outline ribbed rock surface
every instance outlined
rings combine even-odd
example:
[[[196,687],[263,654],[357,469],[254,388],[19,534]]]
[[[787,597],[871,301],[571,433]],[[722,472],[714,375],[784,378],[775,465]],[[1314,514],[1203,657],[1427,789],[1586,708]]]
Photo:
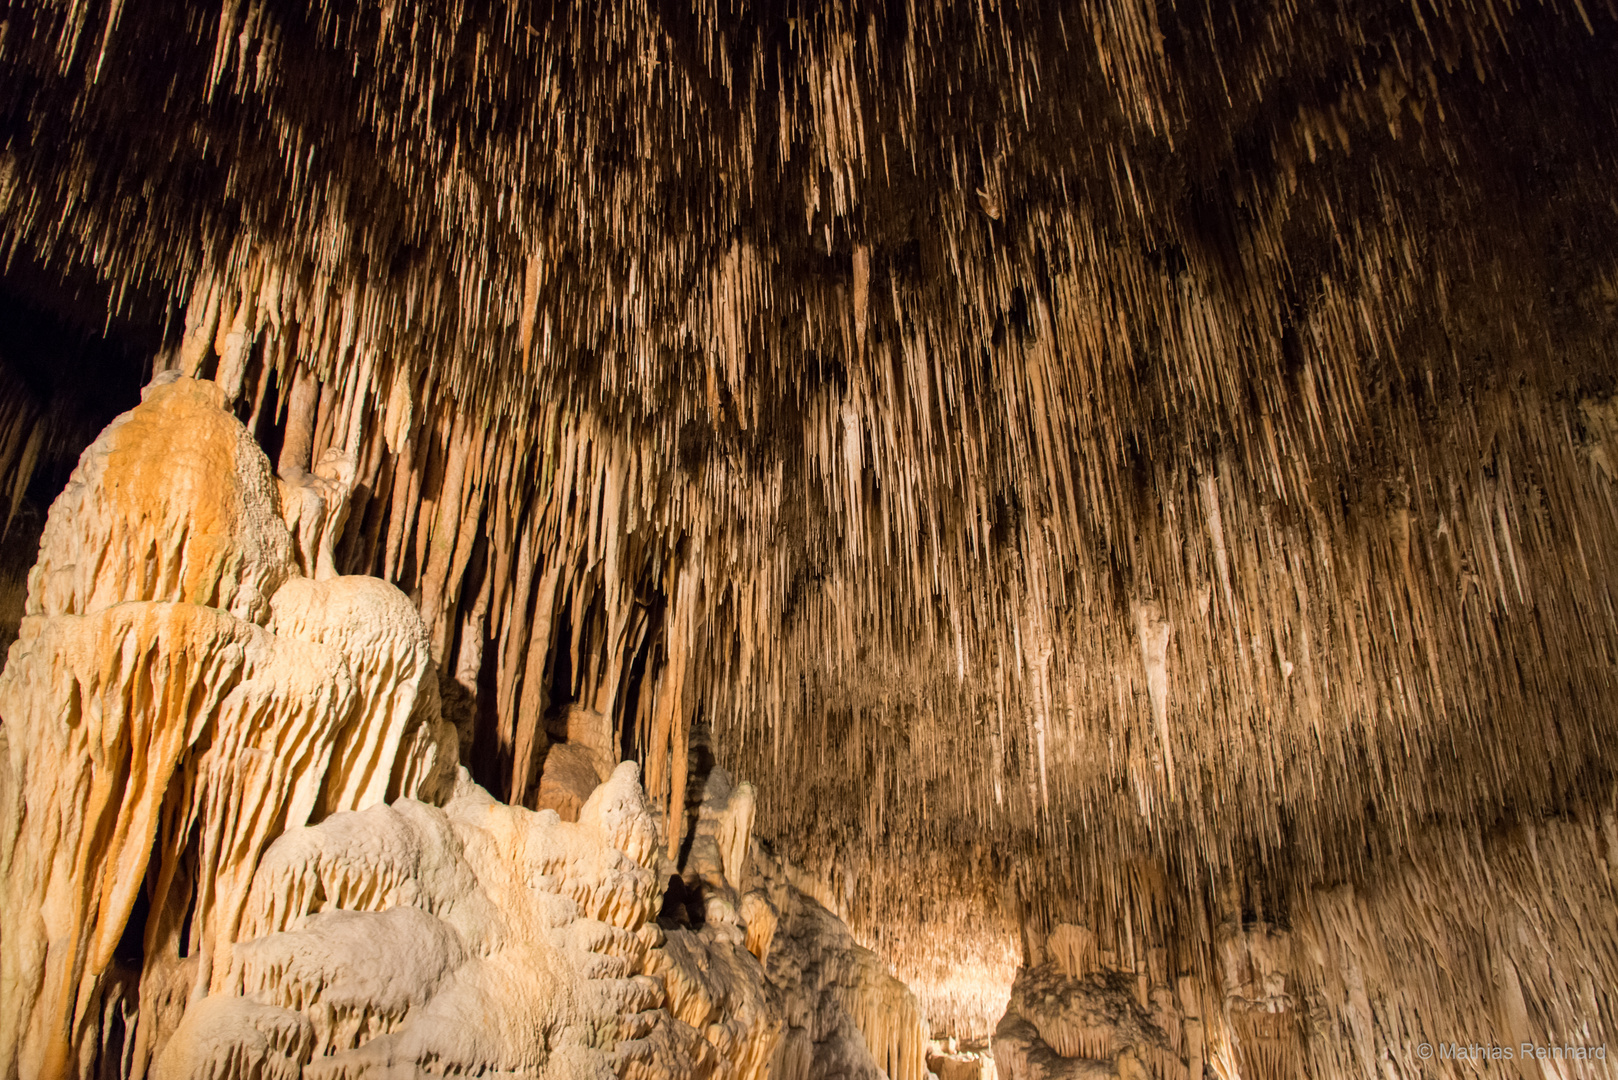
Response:
[[[1071,1077],[1177,1080],[1211,1073],[1250,1080],[1392,1076],[1473,1077],[1481,1067],[1509,1077],[1596,1080],[1610,1076],[1618,1012],[1605,988],[1618,979],[1618,819],[1608,803],[1492,831],[1425,830],[1396,855],[1383,856],[1379,874],[1364,882],[1322,886],[1283,898],[1286,920],[1234,915],[1213,929],[1213,962],[1204,968],[1196,951],[1163,947],[1144,934],[1125,955],[1100,946],[1108,937],[1082,925],[1060,924],[1048,935],[1029,939],[1039,961],[1021,969],[992,1043],[1000,1080],[1054,1080]],[[1486,1063],[1464,1052],[1478,1046],[1497,1055]]]
[[[697,920],[658,922],[671,872],[662,818],[648,803],[635,763],[612,765],[598,715],[580,710],[577,749],[589,754],[572,820],[496,801],[457,766],[458,730],[442,718],[429,634],[408,598],[381,580],[327,573],[321,528],[294,536],[287,527],[342,519],[343,484],[299,474],[279,484],[212,382],[164,378],[92,445],[51,514],[21,629],[0,682],[0,1064],[6,1080],[82,1075],[190,1080],[486,1075],[516,1078],[845,1076],[918,1080],[925,1033],[912,996],[834,917],[792,887],[752,839],[754,791],[714,770],[696,819],[681,888],[696,900]]]
[[[180,1005],[225,985],[259,855],[277,834],[334,811],[380,803],[390,794],[443,798],[456,762],[455,732],[436,716],[436,697],[420,692],[434,678],[421,621],[398,590],[370,579],[302,579],[267,460],[210,382],[169,378],[149,387],[141,406],[115,421],[89,449],[49,515],[19,634],[0,682],[5,757],[0,764],[0,853],[7,926],[0,940],[0,1076],[59,1076],[113,1035],[99,1030],[103,978],[127,935],[139,940],[139,1029],[117,1031],[116,1040],[141,1070],[181,1019]],[[264,1036],[274,1054],[307,1041],[268,1035],[242,1012],[230,1020]],[[128,925],[140,900],[144,921]]]

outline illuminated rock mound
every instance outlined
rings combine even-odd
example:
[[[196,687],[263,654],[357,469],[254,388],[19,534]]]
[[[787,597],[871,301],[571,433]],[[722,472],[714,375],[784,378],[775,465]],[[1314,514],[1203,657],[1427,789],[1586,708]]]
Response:
[[[457,729],[442,718],[427,631],[406,596],[377,579],[329,574],[322,522],[342,519],[343,482],[278,482],[213,383],[181,378],[156,385],[90,447],[48,520],[20,634],[0,682],[0,857],[7,922],[0,938],[0,1076],[150,1076],[162,1080],[274,1077],[342,1078],[464,1075],[654,1078],[788,1076],[919,1077],[926,1034],[910,994],[828,914],[796,890],[752,838],[752,789],[712,772],[683,874],[699,918],[664,931],[657,920],[674,866],[633,762],[586,786],[570,820],[495,801],[459,767]]]

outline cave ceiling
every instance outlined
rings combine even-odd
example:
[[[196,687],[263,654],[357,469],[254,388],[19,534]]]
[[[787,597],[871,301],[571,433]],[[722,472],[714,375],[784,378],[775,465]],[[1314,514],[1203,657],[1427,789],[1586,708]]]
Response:
[[[502,798],[530,796],[547,712],[569,702],[612,716],[623,754],[645,761],[649,793],[677,815],[693,755],[759,784],[758,828],[809,869],[867,936],[913,958],[967,947],[964,930],[1030,906],[1186,924],[1279,905],[1295,884],[1355,878],[1434,821],[1484,830],[1518,812],[1555,813],[1610,782],[1615,663],[1618,261],[1618,12],[1609,0],[917,2],[338,3],[75,1],[12,4],[0,29],[0,253],[82,321],[218,380],[275,458],[301,384],[320,396],[313,443],[353,451],[362,483],[338,560],[399,583],[423,611],[440,665],[477,693],[472,772]],[[85,446],[69,368],[50,388],[25,378],[5,412],[4,481]],[[16,418],[44,410],[65,419],[29,457]]]

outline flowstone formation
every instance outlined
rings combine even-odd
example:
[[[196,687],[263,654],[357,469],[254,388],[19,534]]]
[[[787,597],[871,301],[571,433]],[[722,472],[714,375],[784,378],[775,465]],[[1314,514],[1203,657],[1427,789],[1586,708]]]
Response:
[[[1126,1080],[1201,1080],[1203,1073],[1200,987],[1190,978],[1173,987],[1163,968],[1164,951],[1159,949],[1135,969],[1097,951],[1095,934],[1083,926],[1060,924],[1047,942],[1048,950],[1039,961],[1018,971],[1007,1010],[994,1032],[993,1047],[998,1076],[1004,1080],[1098,1080],[1114,1076]]]
[[[680,880],[698,916],[658,923],[671,873],[661,818],[647,803],[635,763],[618,764],[585,789],[571,820],[497,802],[459,767],[457,729],[442,717],[428,632],[405,595],[379,580],[332,573],[329,538],[342,521],[352,476],[340,459],[279,480],[212,382],[164,378],[92,444],[48,520],[18,639],[0,681],[0,902],[0,1077],[197,1080],[468,1075],[657,1078],[799,1076],[919,1078],[926,1033],[912,996],[825,911],[797,891],[752,837],[752,789],[711,773]]]
[[[66,1076],[109,1041],[141,1059],[162,1035],[156,1018],[173,1002],[201,998],[224,983],[256,860],[277,832],[395,795],[441,800],[456,768],[455,739],[420,689],[433,673],[425,635],[406,597],[368,579],[300,577],[300,552],[279,513],[284,502],[266,460],[210,383],[182,380],[152,387],[143,405],[112,424],[89,449],[47,522],[19,633],[0,683],[5,761],[0,787],[0,868],[5,873],[0,1066],[9,1076]]]
[[[1060,923],[1044,935],[1037,917],[1024,928],[1029,962],[1019,971],[992,1043],[1000,1080],[1180,1080],[1204,1077],[1280,1080],[1293,1077],[1472,1077],[1484,1068],[1524,1079],[1598,1080],[1612,1075],[1618,1020],[1610,988],[1618,982],[1618,816],[1612,799],[1558,817],[1485,833],[1435,828],[1412,838],[1405,850],[1384,854],[1372,883],[1320,886],[1283,898],[1279,918],[1235,911],[1212,931],[1212,955],[1187,950],[1156,920],[1150,886],[1133,890],[1138,914],[1099,933],[1087,925]]]

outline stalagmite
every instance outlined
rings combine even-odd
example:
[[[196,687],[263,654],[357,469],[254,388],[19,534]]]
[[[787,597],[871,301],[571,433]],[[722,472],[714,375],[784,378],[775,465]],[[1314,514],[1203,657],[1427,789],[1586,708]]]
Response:
[[[86,615],[128,601],[181,602],[220,609],[241,621],[262,624],[269,618],[271,596],[292,573],[292,542],[280,521],[275,481],[261,452],[237,422],[223,411],[223,397],[213,384],[181,378],[148,388],[142,407],[117,419],[85,453],[63,493],[53,504],[40,543],[39,558],[29,574],[28,616]]]
[[[200,995],[224,976],[256,859],[275,832],[333,810],[382,801],[389,789],[421,680],[431,669],[419,619],[404,597],[381,582],[312,581],[298,575],[292,539],[280,519],[266,459],[227,412],[217,387],[183,378],[152,386],[141,407],[115,421],[88,451],[51,516],[31,583],[24,626],[0,684],[0,713],[6,720],[7,910],[40,912],[3,938],[8,1021],[0,1035],[0,1059],[9,1075],[55,1075],[86,1042],[94,1043],[101,982],[140,893],[146,892],[154,928],[168,905],[193,909],[187,952],[201,961],[192,977]],[[392,794],[433,797],[456,760],[452,730],[419,755],[436,762]],[[197,890],[194,898],[169,892],[182,871]],[[369,595],[361,617],[351,608],[360,593]],[[394,623],[377,618],[392,603]]]

